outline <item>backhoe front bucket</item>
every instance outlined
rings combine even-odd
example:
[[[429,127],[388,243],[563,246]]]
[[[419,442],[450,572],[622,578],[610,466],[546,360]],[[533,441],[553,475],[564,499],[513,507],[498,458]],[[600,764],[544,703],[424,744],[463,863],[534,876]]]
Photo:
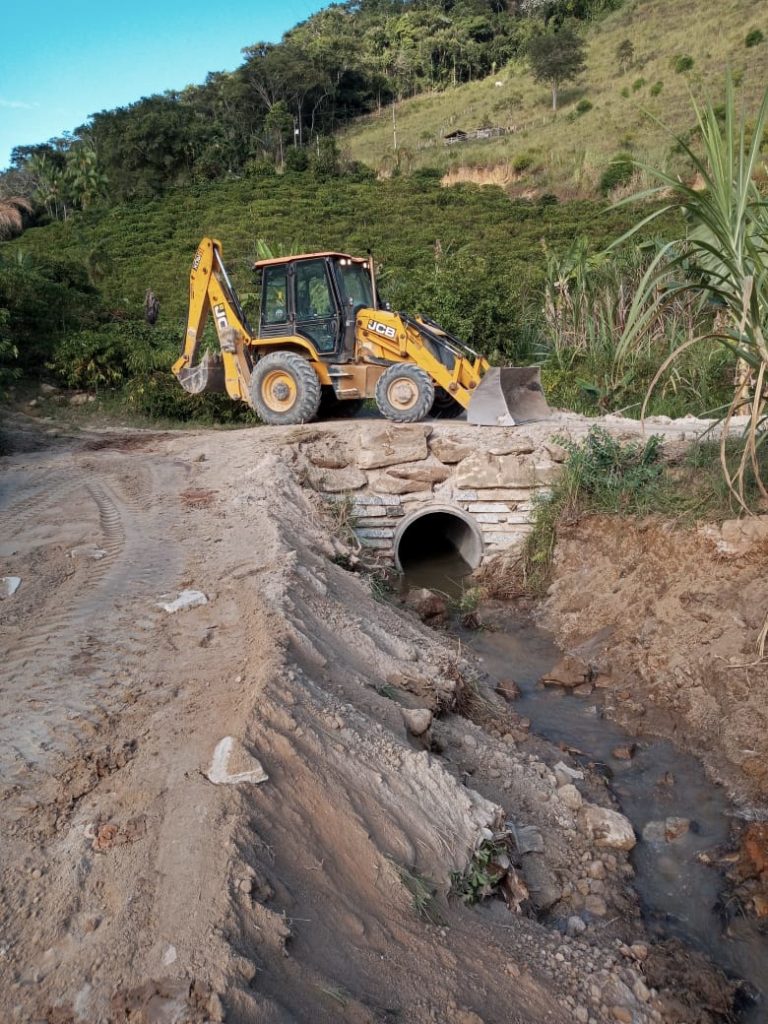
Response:
[[[539,367],[504,367],[489,369],[473,393],[467,412],[467,421],[473,424],[511,426],[521,422],[545,419],[550,415],[550,409],[543,394]]]
[[[214,393],[226,393],[224,369],[220,356],[208,351],[196,366],[182,368],[176,374],[177,378],[184,389],[189,393],[195,395],[205,392]]]

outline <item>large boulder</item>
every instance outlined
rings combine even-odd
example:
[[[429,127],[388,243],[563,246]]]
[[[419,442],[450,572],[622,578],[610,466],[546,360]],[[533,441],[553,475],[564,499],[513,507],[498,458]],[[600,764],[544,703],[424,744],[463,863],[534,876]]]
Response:
[[[446,464],[455,464],[460,462],[471,455],[473,451],[471,447],[446,437],[435,436],[431,438],[429,446],[431,451],[440,461]]]
[[[551,685],[560,686],[571,689],[580,686],[589,680],[590,674],[589,666],[578,658],[572,655],[565,655],[552,669],[541,677],[541,682],[545,685]]]
[[[362,469],[373,469],[426,459],[428,452],[427,439],[431,428],[421,424],[388,424],[372,424],[363,428],[360,433],[360,446],[357,457],[357,465]]]
[[[628,851],[633,849],[636,844],[636,838],[633,827],[628,818],[616,811],[589,803],[585,803],[579,815],[579,821],[583,829],[595,842],[596,846]]]

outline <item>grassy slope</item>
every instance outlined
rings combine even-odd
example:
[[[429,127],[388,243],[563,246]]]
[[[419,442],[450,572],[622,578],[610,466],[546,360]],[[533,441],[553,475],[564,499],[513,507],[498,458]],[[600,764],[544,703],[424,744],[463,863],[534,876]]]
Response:
[[[644,110],[682,132],[692,126],[689,91],[720,97],[726,65],[743,75],[744,96],[752,107],[768,81],[768,41],[747,50],[744,41],[749,28],[760,27],[768,38],[768,8],[751,0],[628,0],[622,9],[588,29],[588,70],[580,81],[564,90],[557,119],[549,111],[551,101],[546,87],[536,84],[525,66],[511,66],[497,75],[438,94],[420,96],[400,103],[397,109],[398,138],[410,165],[457,170],[471,179],[512,185],[517,191],[548,186],[562,195],[591,193],[606,165],[615,151],[629,147],[639,161],[671,161],[669,136],[651,122]],[[391,111],[384,111],[384,116],[359,122],[344,135],[343,142],[350,155],[379,168],[392,158]],[[485,124],[522,126],[535,124],[503,139],[445,147],[441,140],[443,135],[457,128],[468,130]],[[637,66],[621,76],[617,73],[616,49],[627,38],[633,42]],[[676,74],[671,63],[679,55],[691,55],[696,63],[689,74]],[[532,158],[531,166],[522,174],[515,174],[512,165],[521,155]],[[577,117],[574,105],[584,97],[594,105],[592,111]],[[656,81],[664,84],[659,96],[653,97],[649,91]],[[647,83],[635,92],[632,85],[642,77]],[[478,175],[472,168],[495,169]],[[628,86],[629,99],[620,94]]]

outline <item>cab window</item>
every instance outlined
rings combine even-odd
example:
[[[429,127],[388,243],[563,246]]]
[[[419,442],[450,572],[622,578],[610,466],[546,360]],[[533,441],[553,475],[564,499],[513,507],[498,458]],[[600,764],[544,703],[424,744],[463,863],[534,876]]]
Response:
[[[265,269],[264,299],[262,311],[262,323],[266,325],[284,323],[288,320],[287,307],[287,270],[285,266],[273,266]]]
[[[295,283],[296,293],[296,314],[297,320],[306,320],[333,316],[335,312],[334,304],[324,261],[319,260],[302,261],[296,265]]]

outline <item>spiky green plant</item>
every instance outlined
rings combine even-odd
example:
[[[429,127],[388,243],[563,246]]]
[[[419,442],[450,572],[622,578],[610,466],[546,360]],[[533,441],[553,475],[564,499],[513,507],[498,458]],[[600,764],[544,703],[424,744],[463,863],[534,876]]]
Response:
[[[768,90],[764,96],[755,120],[748,121],[745,110],[738,112],[733,81],[728,75],[724,107],[692,101],[698,129],[692,141],[676,137],[678,145],[691,162],[697,181],[691,185],[654,166],[643,168],[657,184],[617,205],[649,199],[666,200],[615,243],[621,245],[655,219],[676,208],[683,213],[687,227],[686,234],[663,247],[652,261],[637,289],[618,348],[619,356],[636,346],[656,308],[672,296],[685,292],[703,295],[720,312],[712,332],[696,335],[679,344],[663,362],[650,385],[646,401],[659,379],[687,348],[695,344],[722,344],[733,352],[746,372],[739,374],[732,402],[722,414],[721,464],[728,486],[741,507],[748,512],[746,491],[750,475],[757,479],[759,494],[768,499],[768,493],[760,478],[758,450],[766,439],[764,410],[768,351],[765,332],[768,321],[768,206],[756,183],[768,110]],[[744,407],[750,411],[741,456],[735,466],[726,459],[726,443],[732,416]]]

